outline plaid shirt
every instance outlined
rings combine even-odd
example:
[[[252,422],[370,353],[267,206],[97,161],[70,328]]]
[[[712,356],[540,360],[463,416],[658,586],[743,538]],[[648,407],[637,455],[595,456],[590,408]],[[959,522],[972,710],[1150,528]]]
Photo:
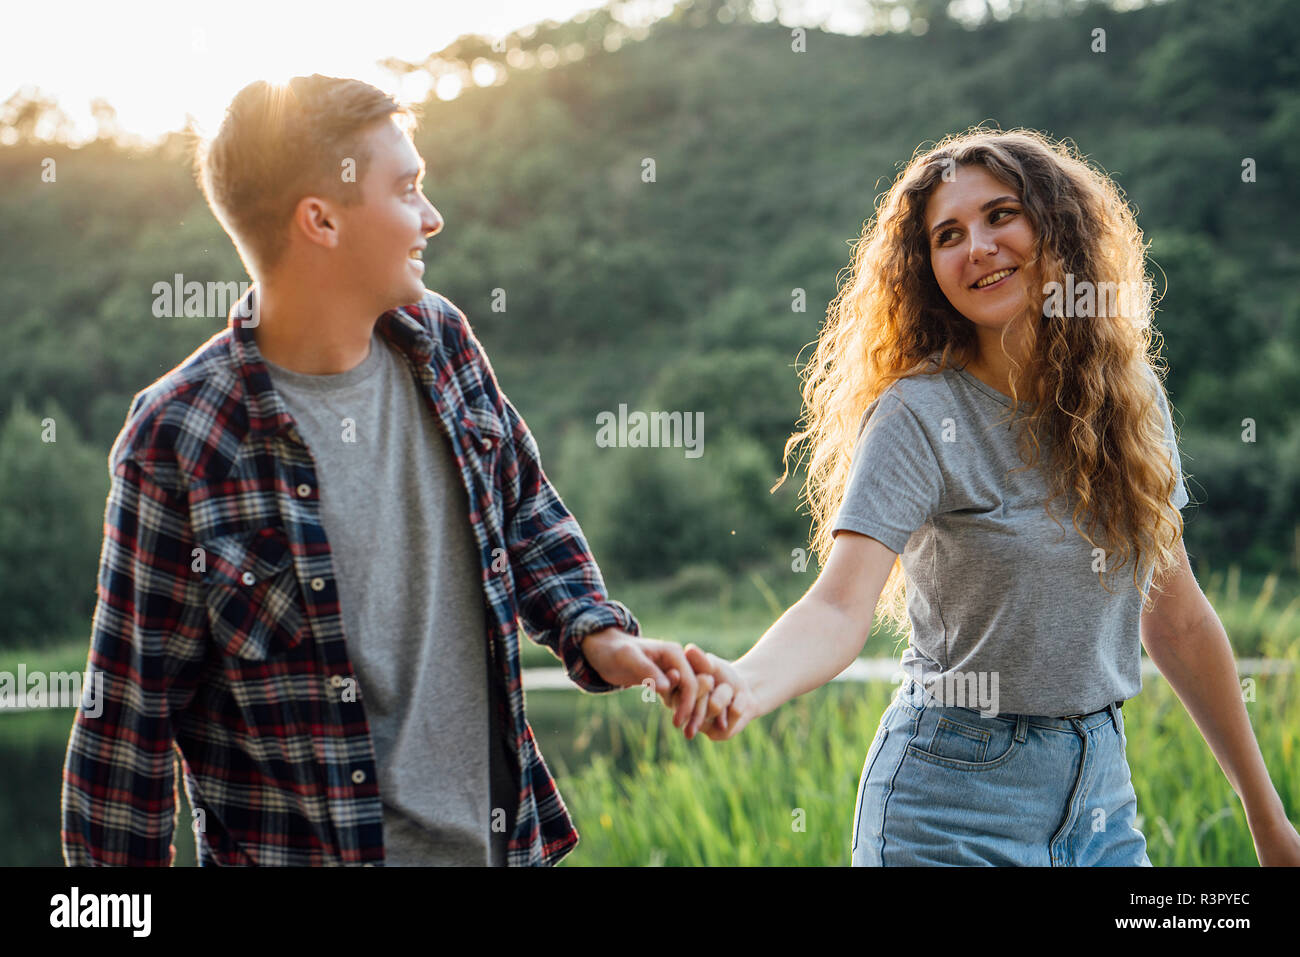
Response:
[[[108,459],[111,476],[88,663],[90,678],[103,674],[103,713],[95,719],[79,708],[68,743],[62,793],[62,850],[68,865],[171,865],[176,804],[173,748],[180,752],[201,865],[376,865],[385,861],[375,752],[347,648],[312,458],[268,375],[248,322],[257,285],[230,312],[228,327],[136,397]],[[578,836],[525,717],[517,626],[558,655],[571,679],[589,693],[614,691],[582,657],[580,638],[611,625],[639,635],[639,623],[622,603],[610,600],[581,530],[545,476],[533,435],[499,387],[489,361],[460,309],[428,289],[420,303],[384,313],[377,329],[408,358],[421,392],[449,438],[468,494],[487,610],[491,692],[516,765],[517,801],[508,849],[508,865],[553,865],[576,845]]]

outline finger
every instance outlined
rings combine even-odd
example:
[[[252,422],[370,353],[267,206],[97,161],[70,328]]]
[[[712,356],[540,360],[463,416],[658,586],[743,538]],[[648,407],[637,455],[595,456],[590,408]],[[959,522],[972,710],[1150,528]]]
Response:
[[[724,730],[728,727],[728,707],[735,697],[734,687],[725,683],[718,686],[711,696],[708,709],[708,720]]]
[[[722,717],[725,726],[726,715],[729,707],[736,697],[734,687],[726,682],[716,687],[710,698],[708,713],[710,717]]]
[[[680,681],[680,672],[675,668],[669,668],[666,672],[667,677],[671,685],[669,692],[661,696],[666,706],[670,708],[674,706],[678,692]]]
[[[747,709],[752,709],[752,700],[747,696],[738,694],[729,707],[726,716],[727,723],[729,727],[734,727],[738,725],[743,726],[745,722],[744,715]]]
[[[714,686],[713,675],[705,674],[697,674],[697,697],[691,704],[689,716],[682,729],[688,740],[695,732],[696,718],[700,709],[701,699],[707,700],[711,694]]]
[[[706,714],[709,703],[714,686],[714,679],[712,675],[702,673],[699,677],[699,694],[694,706],[690,722],[687,729],[687,735],[688,739],[695,735]]]
[[[717,741],[724,741],[728,739],[731,734],[730,730],[721,726],[715,718],[706,724],[704,732],[710,740]]]
[[[645,650],[637,648],[635,657],[637,670],[645,677],[651,678],[654,682],[655,686],[660,693],[667,693],[671,691],[671,683],[664,673],[658,666],[653,659]]]
[[[690,665],[698,671],[702,671],[713,673],[713,663],[710,661],[709,654],[702,649],[690,642],[684,649],[684,655]]]
[[[684,656],[696,673],[708,673],[713,675],[718,682],[726,681],[730,677],[729,672],[731,663],[725,659],[692,645]]]
[[[736,692],[733,686],[724,683],[717,686],[710,700],[709,716],[701,726],[701,730],[712,740],[719,741],[729,739],[743,725],[742,718],[746,704],[743,695]],[[724,708],[718,706],[719,701],[728,701]]]
[[[648,651],[655,656],[667,667],[676,667],[681,674],[680,693],[677,700],[673,723],[675,727],[682,728],[689,718],[695,702],[698,691],[698,682],[694,671],[680,645],[667,641],[654,643]]]

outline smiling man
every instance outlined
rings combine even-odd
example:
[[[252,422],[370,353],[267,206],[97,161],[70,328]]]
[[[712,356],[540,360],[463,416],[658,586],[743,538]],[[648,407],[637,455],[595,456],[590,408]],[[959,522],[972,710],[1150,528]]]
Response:
[[[78,712],[69,742],[63,784],[63,849],[68,865],[167,865],[173,860],[174,748],[183,758],[201,865],[555,864],[579,839],[524,716],[517,626],[559,656],[572,680],[588,692],[606,692],[652,680],[661,694],[682,687],[673,723],[683,725],[704,701],[680,646],[642,638],[631,611],[610,598],[579,526],[548,481],[528,427],[504,394],[462,311],[423,286],[421,253],[444,222],[422,191],[423,163],[411,140],[412,112],[367,83],[315,75],[280,87],[257,81],[236,95],[216,136],[196,156],[203,191],[256,283],[229,315],[227,328],[135,398],[109,458],[111,476],[89,666],[104,677],[103,716]]]

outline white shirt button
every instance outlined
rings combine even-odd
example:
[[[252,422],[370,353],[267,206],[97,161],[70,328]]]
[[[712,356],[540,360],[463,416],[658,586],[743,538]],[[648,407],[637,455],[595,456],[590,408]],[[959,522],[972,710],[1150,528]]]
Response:
[[[365,771],[358,769],[353,772],[351,777],[354,783],[359,784],[363,783],[366,778]]]
[[[256,579],[254,575],[250,572],[244,572],[242,576],[242,580],[244,584],[249,586],[253,585]]]
[[[311,492],[311,486],[305,482],[297,486],[297,493],[299,497],[306,498],[310,496]]]
[[[344,682],[342,677],[336,674],[331,676],[329,680],[330,685],[335,688],[341,687]]]
[[[318,577],[312,579],[310,583],[311,588],[315,591],[319,591],[323,590],[325,586],[325,582],[323,578]]]
[[[486,439],[483,439],[480,444],[481,450],[485,453],[490,452],[492,448],[492,444],[490,440]]]

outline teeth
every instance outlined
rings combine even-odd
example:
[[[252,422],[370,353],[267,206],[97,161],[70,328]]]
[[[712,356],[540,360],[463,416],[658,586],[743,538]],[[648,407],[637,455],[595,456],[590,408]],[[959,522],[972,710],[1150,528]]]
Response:
[[[982,288],[993,283],[998,281],[1014,272],[1014,269],[1005,269],[986,277],[975,284],[976,288]]]
[[[409,252],[408,257],[409,258],[417,260],[422,260],[422,250],[414,249]]]

